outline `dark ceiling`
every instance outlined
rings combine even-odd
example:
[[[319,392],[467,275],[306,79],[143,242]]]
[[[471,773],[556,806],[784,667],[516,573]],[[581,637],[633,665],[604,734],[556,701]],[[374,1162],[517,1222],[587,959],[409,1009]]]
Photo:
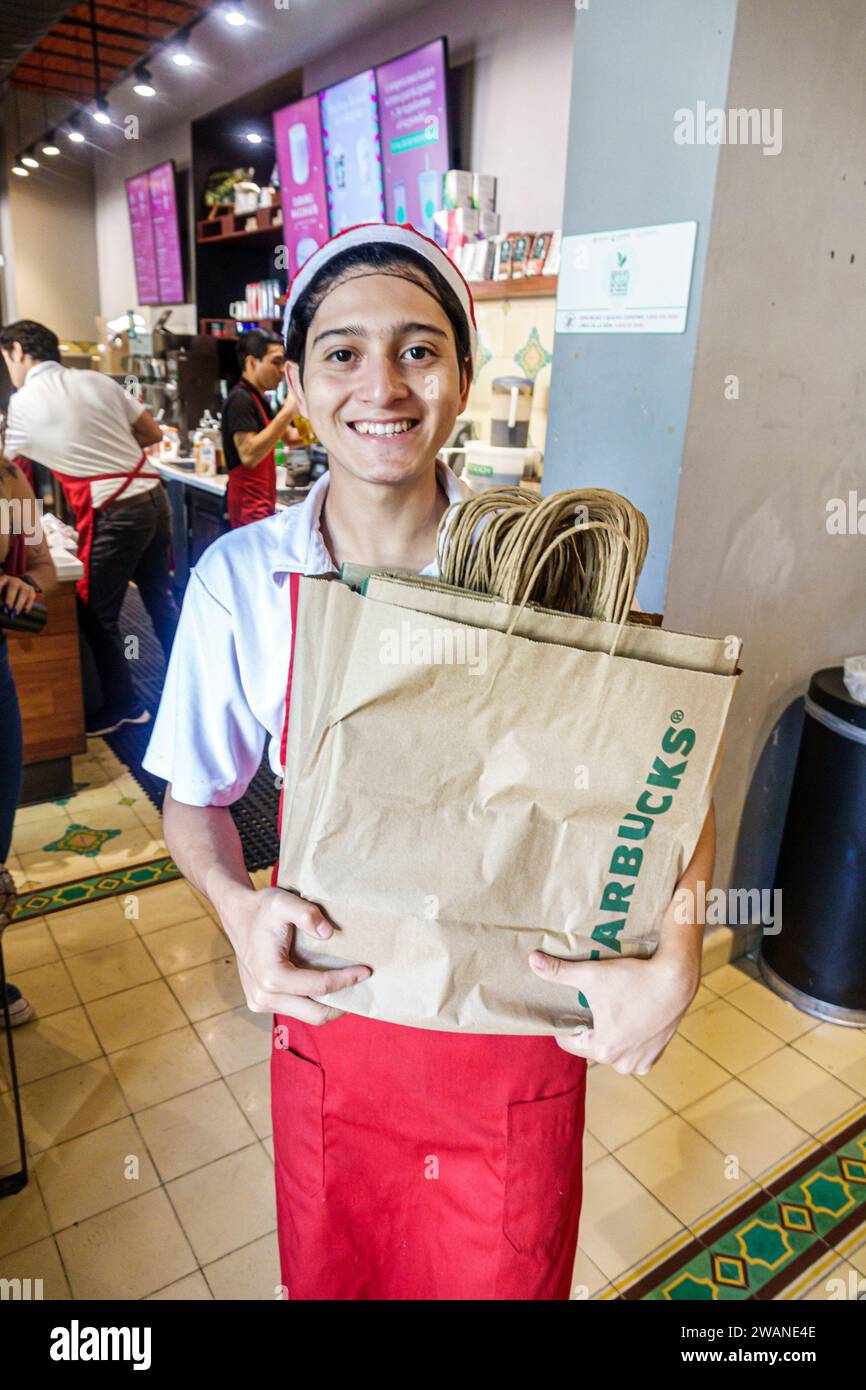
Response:
[[[9,80],[13,89],[51,96],[64,96],[81,103],[102,93],[160,43],[207,11],[214,0],[89,0],[70,5],[68,0],[2,0],[0,7],[0,82]]]

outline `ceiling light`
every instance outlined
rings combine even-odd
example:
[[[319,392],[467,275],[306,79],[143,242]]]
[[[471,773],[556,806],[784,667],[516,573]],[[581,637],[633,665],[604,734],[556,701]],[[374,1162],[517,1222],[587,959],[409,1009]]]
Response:
[[[149,69],[144,65],[140,65],[134,69],[135,81],[133,89],[136,94],[143,97],[152,97],[156,95],[156,90],[152,83],[152,75]]]
[[[104,97],[97,98],[95,110],[91,114],[94,121],[102,125],[111,125],[111,118],[108,109],[107,103]]]
[[[67,125],[67,135],[69,140],[75,143],[84,143],[85,137],[80,129],[78,115],[73,115],[69,117]]]
[[[75,127],[68,132],[68,138],[75,143],[80,143],[84,142],[85,138],[84,134]]]
[[[55,137],[55,133],[53,130],[49,132],[45,142],[41,148],[43,154],[50,157],[58,156],[61,153],[59,147],[54,143]]]
[[[224,18],[228,24],[238,27],[246,24],[247,20],[246,15],[242,7],[242,0],[231,0],[224,13]]]
[[[246,133],[246,138],[249,143],[257,145],[262,143],[262,136],[256,132],[251,131]]]
[[[188,34],[182,33],[177,36],[171,52],[171,57],[174,64],[181,67],[189,67],[192,63],[192,59],[188,51]]]
[[[29,152],[20,159],[22,164],[31,169],[38,168],[39,164],[38,160],[34,158],[32,154]]]
[[[12,166],[12,173],[20,177],[28,177],[29,175],[28,170],[20,164],[16,164]]]

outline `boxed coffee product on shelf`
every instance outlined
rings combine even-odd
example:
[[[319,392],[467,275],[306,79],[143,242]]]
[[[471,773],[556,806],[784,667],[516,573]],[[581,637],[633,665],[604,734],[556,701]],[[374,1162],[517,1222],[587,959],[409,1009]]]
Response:
[[[560,266],[562,233],[561,229],[553,232],[549,249],[544,264],[543,273],[549,276],[558,275]]]
[[[468,242],[474,242],[478,236],[479,228],[479,213],[473,208],[459,208],[448,212],[448,229],[447,250],[451,253]]]
[[[519,234],[510,233],[498,239],[493,278],[497,280],[511,279],[511,269],[514,237]]]
[[[526,262],[530,246],[534,238],[534,234],[526,233],[513,234],[511,265],[511,278],[522,278],[526,272]]]
[[[472,207],[473,175],[471,171],[451,169],[444,175],[443,196],[443,207],[448,210]]]
[[[472,203],[475,208],[484,212],[494,213],[496,209],[496,200],[497,180],[495,176],[472,172]]]
[[[525,272],[525,276],[537,276],[543,273],[545,261],[550,247],[552,232],[537,233],[534,238],[527,258]]]

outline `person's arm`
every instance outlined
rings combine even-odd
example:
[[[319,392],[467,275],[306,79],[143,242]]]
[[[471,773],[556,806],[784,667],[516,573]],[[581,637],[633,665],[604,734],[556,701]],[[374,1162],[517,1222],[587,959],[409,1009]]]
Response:
[[[131,429],[134,437],[143,450],[160,442],[162,437],[160,428],[145,408],[131,425]]]
[[[298,408],[293,396],[289,397],[269,424],[259,432],[234,432],[233,438],[241,463],[245,468],[254,468],[271,452],[279,441],[283,439]]]
[[[650,959],[631,957],[593,961],[570,962],[536,951],[529,956],[530,967],[541,977],[574,986],[584,994],[592,1014],[592,1027],[557,1040],[563,1049],[591,1060],[607,1063],[619,1072],[646,1075],[661,1055],[698,990],[704,925],[695,921],[694,905],[698,897],[698,884],[711,884],[715,858],[715,817],[712,803],[690,862],[681,877],[661,924],[659,945]]]
[[[245,868],[241,843],[229,806],[244,793],[260,764],[266,734],[251,708],[242,683],[232,613],[192,569],[168,666],[162,697],[143,762],[145,769],[168,782],[163,809],[164,835],[172,855],[184,875],[213,903],[237,954],[240,977],[250,1009],[287,1014],[318,1025],[339,1014],[310,996],[325,995],[368,976],[366,965],[332,971],[295,968],[289,958],[295,928],[322,939],[334,931],[316,905],[280,888],[255,889]],[[219,553],[214,546],[209,557],[219,593]],[[201,563],[208,569],[208,554]]]
[[[254,1012],[271,1012],[291,1016],[316,1026],[340,1016],[342,1010],[324,1005],[310,995],[325,996],[368,977],[370,967],[354,965],[332,970],[305,969],[294,966],[289,957],[294,929],[321,940],[332,936],[335,929],[316,905],[280,888],[255,888],[245,867],[240,837],[228,807],[187,805],[174,799],[168,786],[163,807],[163,825],[166,844],[183,875],[210,899],[217,911],[234,949],[248,1007]]]
[[[4,463],[3,467],[8,480],[8,497],[21,502],[22,529],[25,539],[25,578],[6,575],[0,564],[0,599],[16,615],[29,611],[37,597],[37,590],[46,598],[57,589],[57,580],[51,554],[41,526],[40,506],[24,473],[16,464]]]

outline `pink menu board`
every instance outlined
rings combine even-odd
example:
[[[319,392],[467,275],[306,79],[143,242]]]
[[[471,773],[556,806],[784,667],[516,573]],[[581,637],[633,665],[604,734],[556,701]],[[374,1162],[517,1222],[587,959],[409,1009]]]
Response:
[[[152,305],[160,303],[155,245],[151,211],[148,174],[143,173],[126,181],[127,196],[132,236],[133,252],[137,286],[138,302],[142,305]]]
[[[290,277],[294,276],[309,257],[328,237],[328,205],[324,165],[319,96],[312,95],[277,111],[273,115],[275,143],[278,165],[285,240],[288,249],[289,271]]]
[[[445,40],[441,38],[376,68],[381,146],[384,175],[387,221],[408,222],[432,239],[434,231],[433,215],[441,206],[443,176],[450,168],[447,112]]]
[[[163,305],[184,303],[184,285],[176,193],[175,172],[173,163],[169,161],[150,170],[148,174],[150,204],[159,296],[158,302]]]
[[[384,221],[384,207],[376,85],[373,70],[368,70],[320,92],[320,103],[330,229],[332,235],[360,223]]]

